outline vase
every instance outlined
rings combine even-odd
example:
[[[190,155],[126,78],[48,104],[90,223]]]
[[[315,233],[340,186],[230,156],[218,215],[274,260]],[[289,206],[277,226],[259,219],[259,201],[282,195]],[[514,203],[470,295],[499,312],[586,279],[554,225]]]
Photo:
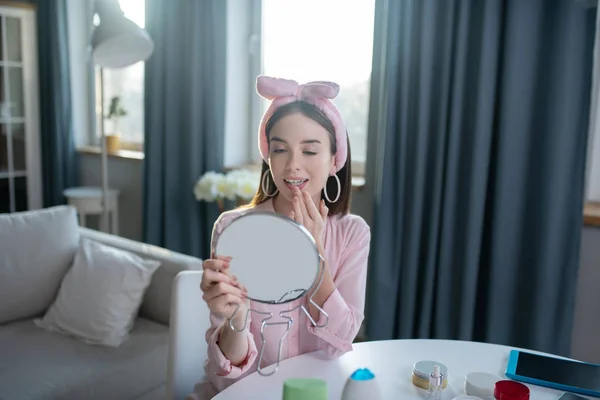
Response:
[[[106,144],[107,150],[109,153],[113,153],[118,151],[119,149],[120,151],[120,139],[119,135],[115,134],[107,134],[106,137]]]

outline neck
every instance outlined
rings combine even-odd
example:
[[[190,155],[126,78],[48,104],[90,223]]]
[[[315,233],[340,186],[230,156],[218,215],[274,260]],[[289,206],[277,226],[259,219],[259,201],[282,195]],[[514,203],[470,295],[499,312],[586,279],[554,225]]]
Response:
[[[292,203],[289,201],[283,196],[280,194],[278,194],[274,197],[273,202],[273,207],[276,213],[282,214],[289,217],[291,213],[292,209]]]

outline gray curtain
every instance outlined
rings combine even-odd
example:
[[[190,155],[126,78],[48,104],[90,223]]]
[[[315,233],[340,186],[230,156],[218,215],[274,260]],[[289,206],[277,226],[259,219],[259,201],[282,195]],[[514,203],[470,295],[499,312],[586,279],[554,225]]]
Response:
[[[76,185],[78,180],[78,165],[75,148],[72,120],[68,33],[67,24],[67,0],[45,0],[37,2],[37,37],[39,72],[39,88],[40,124],[41,130],[40,135],[42,159],[43,201],[44,208],[65,203],[63,189]]]
[[[370,129],[375,138],[373,180],[376,186],[367,316],[367,335],[370,340],[397,338],[439,338],[484,341],[565,354],[569,353],[582,217],[583,188],[596,10],[574,0],[466,0],[448,1],[426,0],[378,0],[376,12],[375,52],[372,81]]]
[[[212,203],[198,203],[193,196],[193,184],[206,170],[221,170],[223,161],[225,92],[226,2],[218,0],[182,0],[178,1],[146,0],[146,28],[155,42],[155,51],[146,63],[145,76],[145,149],[144,172],[144,240],[148,243],[163,246],[169,249],[200,257],[208,256],[212,225],[218,216],[218,207]]]

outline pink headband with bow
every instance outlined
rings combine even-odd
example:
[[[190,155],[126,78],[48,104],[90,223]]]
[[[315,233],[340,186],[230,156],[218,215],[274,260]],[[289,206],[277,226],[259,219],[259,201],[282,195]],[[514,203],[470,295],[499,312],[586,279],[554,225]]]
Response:
[[[339,87],[336,83],[323,81],[315,81],[300,85],[296,81],[264,76],[258,76],[256,85],[258,94],[268,100],[272,100],[261,120],[258,134],[259,150],[264,161],[268,162],[269,153],[266,132],[266,126],[267,122],[277,108],[295,101],[303,101],[312,104],[322,111],[331,122],[334,128],[336,140],[335,166],[337,172],[345,165],[347,157],[347,148],[346,129],[340,112],[330,99],[335,98],[339,92]]]

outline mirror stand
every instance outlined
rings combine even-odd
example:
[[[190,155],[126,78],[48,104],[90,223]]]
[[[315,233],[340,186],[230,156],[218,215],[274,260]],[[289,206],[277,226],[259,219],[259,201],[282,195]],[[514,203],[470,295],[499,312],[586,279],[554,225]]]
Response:
[[[313,297],[320,287],[324,275],[325,261],[319,253],[319,277],[318,282],[314,290],[308,300],[320,313],[325,316],[325,322],[320,326],[312,317],[304,304],[301,304],[289,310],[279,312],[279,317],[286,321],[270,322],[268,321],[273,318],[273,313],[260,311],[250,308],[246,311],[246,315],[243,326],[240,330],[233,326],[233,320],[240,307],[239,303],[229,319],[229,325],[231,329],[237,332],[241,332],[246,329],[248,318],[251,311],[257,314],[265,316],[261,323],[261,340],[262,344],[258,361],[257,372],[263,376],[269,376],[274,374],[278,370],[281,359],[281,353],[284,339],[286,338],[293,323],[293,318],[283,314],[291,313],[300,308],[308,318],[313,326],[321,329],[327,325],[329,318],[328,314],[319,306],[313,301]],[[274,368],[271,372],[264,372],[261,365],[265,347],[266,341],[264,334],[264,330],[266,326],[275,326],[278,325],[287,325],[287,329],[279,341],[277,361]],[[284,294],[279,300],[271,302],[271,304],[278,304],[284,301],[288,294],[302,292],[302,296],[308,291],[305,289],[295,289]]]

